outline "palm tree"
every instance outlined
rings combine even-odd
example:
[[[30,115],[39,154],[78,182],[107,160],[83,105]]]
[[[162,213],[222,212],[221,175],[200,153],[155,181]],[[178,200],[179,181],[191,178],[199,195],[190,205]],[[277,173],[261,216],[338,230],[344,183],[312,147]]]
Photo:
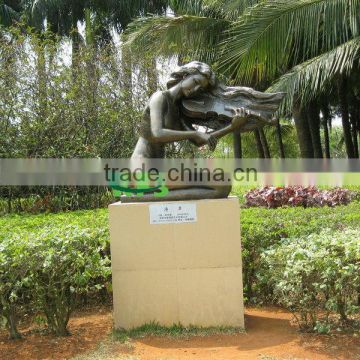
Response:
[[[126,44],[142,51],[149,51],[158,55],[163,55],[167,56],[178,55],[183,61],[187,59],[195,59],[210,63],[216,69],[221,58],[221,52],[218,46],[227,38],[227,32],[248,6],[259,3],[255,0],[228,0],[224,1],[204,0],[172,0],[169,4],[175,15],[169,15],[146,17],[141,17],[130,24],[124,36]],[[254,133],[259,148],[259,156],[263,156],[264,151],[269,156],[266,138],[263,132],[260,142],[260,133]],[[240,133],[234,133],[234,157],[242,157]],[[278,136],[281,140],[280,127],[278,127],[279,132]],[[230,75],[223,71],[223,76]]]
[[[319,96],[339,87],[340,94],[358,93],[358,84],[349,88],[348,81],[338,80],[343,77],[350,79],[349,72],[359,74],[359,60],[360,0],[285,0],[249,1],[234,0],[226,1],[200,1],[180,0],[170,2],[177,16],[173,17],[162,17],[142,18],[129,25],[128,43],[147,49],[153,46],[159,54],[180,54],[184,57],[189,56],[210,62],[227,77],[241,83],[262,88],[277,79],[268,90],[273,91],[281,90],[287,93],[282,110],[289,116],[293,113],[298,131],[299,144],[304,157],[322,156],[322,149],[320,141],[320,124],[318,110],[309,113],[309,109],[322,108]],[[354,156],[355,133],[358,134],[356,113],[349,117],[345,94],[337,105],[342,104],[344,135],[349,157]],[[236,10],[229,13],[229,7]]]
[[[21,1],[17,0],[8,1],[6,0],[0,0],[0,25],[5,26],[9,26],[13,24],[14,22],[20,19],[21,5]]]
[[[133,17],[143,15],[150,11],[154,13],[163,13],[166,9],[167,1],[163,0],[106,0],[102,1],[94,0],[33,0],[31,6],[31,15],[34,22],[38,28],[43,28],[46,20],[48,28],[54,32],[62,36],[72,37],[72,48],[73,70],[74,77],[76,79],[77,55],[83,42],[95,49],[99,45],[111,42],[111,31],[114,27],[118,32],[122,32],[127,26]],[[122,51],[122,58],[124,81],[128,89],[124,93],[131,94],[131,59],[130,54],[126,51]],[[78,22],[85,24],[85,30],[86,36],[84,40],[79,33],[78,28]],[[127,100],[131,102],[131,97]],[[89,73],[94,72],[90,69]]]
[[[31,17],[35,25],[39,28],[43,28],[45,24],[45,20],[50,30],[60,35],[71,36],[73,44],[73,50],[77,51],[80,45],[82,40],[78,32],[78,23],[83,22],[89,31],[95,32],[90,36],[96,36],[101,41],[108,41],[111,37],[110,33],[112,26],[121,31],[126,27],[133,17],[141,15],[150,11],[157,12],[166,10],[166,1],[162,0],[154,0],[150,1],[140,0],[106,0],[102,1],[92,0],[32,0],[29,5]],[[90,26],[94,23],[99,26]]]
[[[217,51],[219,43],[224,39],[226,30],[229,28],[233,20],[238,17],[241,11],[238,4],[247,4],[256,2],[249,0],[238,1],[230,0],[223,1],[213,0],[170,0],[169,5],[173,13],[159,16],[153,16],[141,17],[130,23],[124,37],[126,44],[142,51],[150,51],[155,54],[168,56],[179,55],[183,58],[193,58],[215,64],[219,55]]]
[[[303,155],[309,150],[308,141],[309,135],[319,139],[319,135],[314,134],[319,126],[317,114],[307,122],[313,129],[306,130],[306,122],[302,117],[311,103],[317,102],[319,95],[324,94],[334,88],[338,88],[341,107],[345,141],[349,158],[355,156],[353,140],[351,136],[347,98],[349,92],[348,83],[351,74],[359,72],[360,36],[360,0],[268,0],[248,9],[243,17],[233,25],[229,32],[229,36],[223,43],[222,65],[226,70],[242,81],[249,82],[253,79],[255,70],[257,81],[277,79],[269,89],[271,91],[285,91],[287,95],[283,105],[284,112],[295,112],[294,116],[299,130],[299,140]],[[319,146],[314,155],[319,155]],[[319,145],[312,142],[313,147]]]

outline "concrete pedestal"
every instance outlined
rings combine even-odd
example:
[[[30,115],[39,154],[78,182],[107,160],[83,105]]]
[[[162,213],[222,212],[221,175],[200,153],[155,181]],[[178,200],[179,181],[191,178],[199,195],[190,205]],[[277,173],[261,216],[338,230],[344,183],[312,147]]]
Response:
[[[115,327],[129,329],[154,321],[167,326],[180,323],[185,326],[191,325],[207,327],[212,326],[229,326],[244,327],[242,271],[239,204],[237,198],[231,197],[226,199],[166,202],[178,206],[189,203],[196,212],[196,218],[191,222],[187,222],[150,224],[150,207],[157,203],[117,203],[110,205],[110,226]]]

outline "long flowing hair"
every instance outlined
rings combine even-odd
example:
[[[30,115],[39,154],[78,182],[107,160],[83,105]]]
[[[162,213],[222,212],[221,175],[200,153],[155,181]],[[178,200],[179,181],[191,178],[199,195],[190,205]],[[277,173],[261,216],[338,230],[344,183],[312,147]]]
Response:
[[[210,88],[214,88],[218,85],[218,81],[215,74],[212,70],[210,66],[204,63],[196,61],[191,62],[181,66],[175,71],[171,73],[171,76],[167,83],[167,88],[169,89],[173,87],[187,77],[195,74],[199,74],[204,76],[208,79]]]

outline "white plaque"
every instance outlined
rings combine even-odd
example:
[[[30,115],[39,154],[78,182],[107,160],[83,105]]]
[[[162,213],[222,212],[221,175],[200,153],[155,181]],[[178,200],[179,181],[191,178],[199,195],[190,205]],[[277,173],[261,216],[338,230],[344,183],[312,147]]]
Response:
[[[166,224],[187,223],[191,223],[197,221],[196,203],[172,203],[168,204],[164,203],[160,203],[158,204],[151,204],[149,207],[150,220],[150,224]]]

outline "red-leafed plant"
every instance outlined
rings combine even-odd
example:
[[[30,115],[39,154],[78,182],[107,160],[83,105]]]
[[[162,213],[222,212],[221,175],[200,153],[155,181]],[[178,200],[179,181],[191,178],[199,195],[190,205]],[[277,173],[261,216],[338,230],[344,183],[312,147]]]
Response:
[[[252,189],[245,194],[245,204],[248,206],[276,208],[284,206],[292,206],[315,207],[330,206],[345,205],[351,202],[355,195],[355,193],[347,189],[337,188],[326,190],[322,190],[312,186],[307,187],[301,186],[277,187],[271,186],[267,186],[260,189]]]

